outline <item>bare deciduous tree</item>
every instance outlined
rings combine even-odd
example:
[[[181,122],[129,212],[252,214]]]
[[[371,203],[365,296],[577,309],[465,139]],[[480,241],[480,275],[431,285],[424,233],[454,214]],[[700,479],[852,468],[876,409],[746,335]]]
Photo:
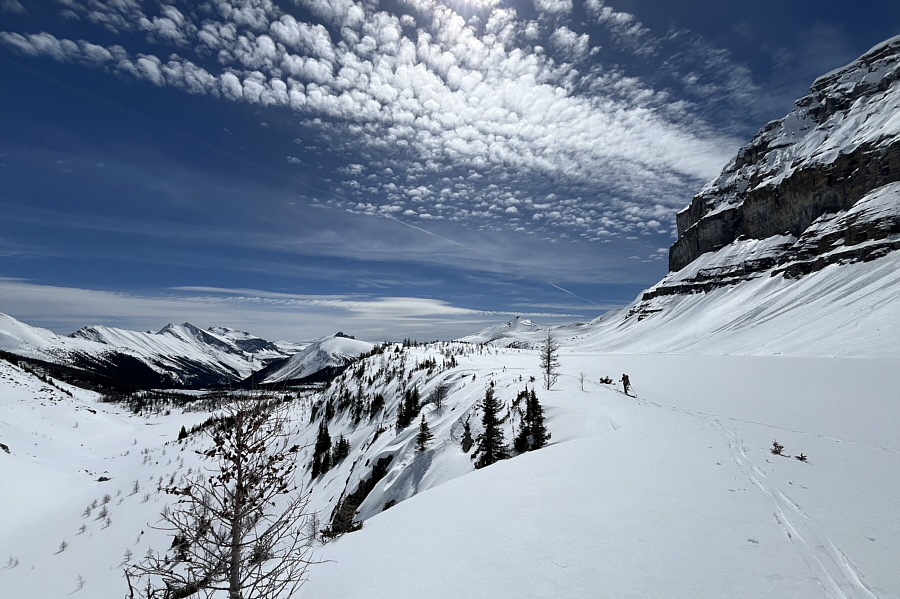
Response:
[[[297,445],[290,446],[287,428],[288,421],[283,405],[243,396],[227,409],[223,425],[211,433],[212,447],[201,454],[217,463],[215,467],[199,471],[185,481],[184,486],[168,487],[165,492],[178,497],[177,503],[162,513],[160,529],[172,533],[173,541],[167,554],[151,553],[142,562],[125,568],[131,598],[170,599],[195,596],[208,598],[221,591],[227,592],[228,599],[254,599],[290,596],[303,582],[310,561],[305,509],[309,497],[297,489],[295,478]]]
[[[558,357],[559,345],[549,332],[541,344],[540,349],[541,368],[544,378],[544,388],[549,390],[558,379],[560,362]]]

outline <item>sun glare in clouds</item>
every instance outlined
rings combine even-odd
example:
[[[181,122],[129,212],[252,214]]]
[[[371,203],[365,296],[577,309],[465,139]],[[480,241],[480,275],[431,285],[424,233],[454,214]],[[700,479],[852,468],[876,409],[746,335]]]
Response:
[[[500,0],[448,0],[442,3],[463,16],[468,18],[475,14],[484,13],[489,11],[500,4]]]

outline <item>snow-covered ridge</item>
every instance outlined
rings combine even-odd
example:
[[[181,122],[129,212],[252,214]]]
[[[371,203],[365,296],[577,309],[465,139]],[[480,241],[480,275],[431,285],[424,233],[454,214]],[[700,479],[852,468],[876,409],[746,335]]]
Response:
[[[304,349],[290,357],[288,361],[275,370],[267,373],[261,383],[268,384],[305,379],[327,369],[339,368],[345,366],[360,356],[372,350],[374,346],[372,342],[361,341],[341,334],[337,334],[314,342]]]
[[[220,328],[216,331],[204,331],[189,323],[168,325],[156,333],[134,331],[98,325],[84,327],[67,337],[22,323],[7,315],[0,314],[0,349],[19,355],[62,365],[75,366],[116,378],[124,370],[142,369],[146,373],[157,373],[156,379],[142,375],[142,380],[152,384],[185,385],[213,385],[241,381],[274,359],[284,359],[289,356],[272,343],[245,333],[236,334],[229,329]]]
[[[506,346],[519,344],[523,348],[528,346],[529,342],[525,340],[529,337],[528,333],[532,333],[544,330],[531,320],[516,316],[515,318],[505,323],[490,326],[479,332],[459,339],[466,342],[476,343],[501,342],[506,339],[510,339]]]

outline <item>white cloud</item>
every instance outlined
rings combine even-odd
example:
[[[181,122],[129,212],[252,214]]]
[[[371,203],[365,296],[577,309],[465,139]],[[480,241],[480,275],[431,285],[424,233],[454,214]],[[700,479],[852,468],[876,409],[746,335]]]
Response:
[[[408,0],[415,16],[390,14],[354,0],[301,0],[301,4],[330,27],[299,21],[268,0],[214,1],[215,12],[202,17],[161,4],[152,15],[134,0],[72,7],[85,17],[118,31],[150,32],[157,44],[177,47],[178,55],[160,47],[158,54],[128,51],[125,45],[103,46],[93,41],[60,39],[50,34],[0,33],[0,42],[23,54],[108,66],[155,84],[257,105],[287,107],[324,138],[353,139],[350,161],[390,175],[365,180],[348,171],[342,184],[350,196],[334,203],[352,211],[362,201],[364,213],[382,212],[466,222],[473,226],[522,228],[548,235],[553,227],[590,240],[628,233],[635,226],[623,213],[635,208],[644,222],[665,222],[700,181],[714,177],[730,153],[734,141],[710,134],[685,106],[668,103],[666,94],[603,64],[581,67],[594,52],[588,34],[550,20],[524,21],[511,8],[491,7],[482,30],[445,5]],[[586,1],[587,15],[635,48],[652,51],[660,44],[632,15],[612,9],[600,0]],[[748,78],[738,69],[729,69],[728,57],[707,51],[707,72],[731,73],[722,81],[683,79],[696,97],[712,98],[725,89],[738,93]],[[509,207],[508,198],[542,193],[552,181],[570,197],[544,210],[524,203]],[[573,13],[571,0],[534,0],[541,14],[563,16]],[[548,44],[547,54],[538,49],[537,40]]]
[[[27,14],[27,10],[24,5],[17,0],[3,0],[0,3],[0,8],[5,11],[20,14]]]
[[[533,0],[536,10],[543,13],[555,14],[567,14],[572,12],[573,8],[572,0]]]
[[[590,48],[588,34],[578,34],[565,26],[562,26],[553,32],[550,38],[551,44],[564,51],[572,58],[580,58],[587,55]]]

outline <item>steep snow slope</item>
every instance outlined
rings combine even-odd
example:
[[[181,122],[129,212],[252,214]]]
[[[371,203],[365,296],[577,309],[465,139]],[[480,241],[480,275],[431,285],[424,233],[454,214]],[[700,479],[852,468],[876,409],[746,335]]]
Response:
[[[653,296],[653,287],[645,296],[653,299],[639,301],[623,311],[602,317],[590,326],[575,333],[584,336],[580,344],[602,351],[643,351],[662,352],[855,357],[874,356],[900,358],[900,301],[900,251],[869,262],[843,265],[834,264],[799,279],[792,279],[779,275],[758,277],[736,285],[718,288],[699,294]],[[702,268],[706,260],[718,264],[718,254],[702,257],[687,269]],[[666,278],[666,285],[683,273],[679,272]]]
[[[286,381],[304,379],[327,369],[345,366],[361,355],[370,351],[374,346],[372,342],[361,341],[341,335],[336,335],[312,343],[301,351],[290,357],[288,361],[272,372],[268,372],[262,382],[268,384]]]
[[[874,356],[900,358],[900,261],[900,252],[894,252],[873,261],[831,265],[796,280],[767,270],[730,285],[684,293],[658,293],[659,289],[675,290],[699,271],[710,271],[729,263],[741,263],[766,254],[768,247],[765,243],[748,241],[706,254],[684,269],[669,275],[626,308],[605,314],[591,323],[545,327],[496,336],[490,334],[493,328],[469,337],[500,347],[538,347],[548,332],[566,344],[597,352],[674,353],[856,357]]]

